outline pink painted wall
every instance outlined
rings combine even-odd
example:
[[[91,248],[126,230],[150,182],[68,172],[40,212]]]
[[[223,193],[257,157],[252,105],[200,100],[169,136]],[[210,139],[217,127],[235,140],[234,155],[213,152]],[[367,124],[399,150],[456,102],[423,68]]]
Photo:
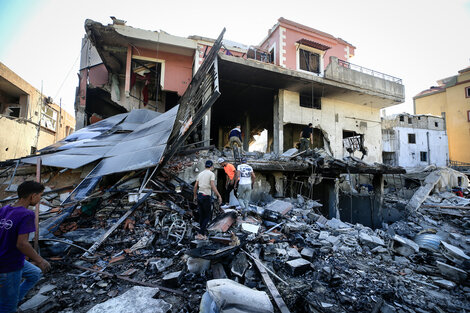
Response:
[[[181,96],[189,85],[192,78],[192,70],[193,56],[187,56],[165,52],[141,48],[137,47],[137,49],[134,48],[132,53],[135,55],[165,60],[164,85],[164,90],[177,92]]]
[[[313,41],[317,42],[330,47],[326,52],[324,56],[324,67],[326,68],[329,63],[329,56],[335,56],[342,60],[347,60],[346,50],[345,50],[348,45],[341,40],[335,39],[337,38],[327,36],[282,22],[280,22],[279,25],[271,35],[261,44],[261,48],[268,50],[274,42],[276,45],[276,55],[275,64],[279,66],[279,50],[280,46],[279,39],[279,32],[280,27],[284,27],[286,30],[286,43],[285,47],[286,53],[285,55],[286,59],[286,67],[290,69],[297,70],[297,65],[296,61],[297,53],[296,41],[304,38]],[[349,47],[349,53],[353,56],[355,49],[351,44]]]

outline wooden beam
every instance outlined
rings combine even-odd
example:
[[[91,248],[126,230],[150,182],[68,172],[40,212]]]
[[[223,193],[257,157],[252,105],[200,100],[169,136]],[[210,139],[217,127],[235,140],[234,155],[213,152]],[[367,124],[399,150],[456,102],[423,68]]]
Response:
[[[259,260],[255,258],[255,263],[262,277],[262,278],[268,289],[273,298],[281,313],[290,313],[290,312],[287,306],[283,300],[280,294],[265,268]]]
[[[128,45],[127,50],[126,64],[125,79],[125,93],[126,97],[129,97],[130,95],[130,90],[131,74],[132,66],[131,68],[132,56],[132,46],[130,45]]]

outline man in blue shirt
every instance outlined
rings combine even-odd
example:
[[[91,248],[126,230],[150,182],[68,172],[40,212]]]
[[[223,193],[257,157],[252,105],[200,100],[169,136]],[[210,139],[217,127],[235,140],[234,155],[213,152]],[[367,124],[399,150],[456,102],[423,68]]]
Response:
[[[229,143],[231,148],[233,149],[234,144],[236,144],[241,148],[243,147],[241,133],[241,124],[239,123],[234,126],[236,127],[232,129],[229,134]]]

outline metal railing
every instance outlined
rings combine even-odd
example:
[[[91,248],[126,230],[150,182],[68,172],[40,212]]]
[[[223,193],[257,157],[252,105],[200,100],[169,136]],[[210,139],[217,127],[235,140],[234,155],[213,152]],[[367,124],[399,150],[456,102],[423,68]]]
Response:
[[[394,82],[395,83],[402,84],[402,79],[386,74],[379,72],[357,65],[348,62],[340,59],[338,59],[338,65],[346,68],[360,72],[366,74],[379,78]]]

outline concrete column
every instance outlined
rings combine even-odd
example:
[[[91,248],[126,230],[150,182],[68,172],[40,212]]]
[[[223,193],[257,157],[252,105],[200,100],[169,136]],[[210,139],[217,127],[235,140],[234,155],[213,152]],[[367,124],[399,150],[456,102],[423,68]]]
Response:
[[[223,129],[220,125],[218,131],[218,149],[222,151],[223,149],[223,141],[224,137],[222,136],[224,136]]]
[[[275,189],[276,193],[275,196],[278,197],[284,197],[284,174],[281,172],[275,172],[273,174],[275,181]]]
[[[249,144],[251,135],[251,131],[250,118],[249,114],[245,113],[245,122],[243,126],[243,131],[244,135],[243,142],[243,147],[244,151],[248,151],[249,149]]]
[[[273,107],[273,144],[274,152],[280,154],[283,152],[283,146],[284,142],[283,133],[283,109],[284,101],[283,90],[279,90],[278,95],[274,96]]]
[[[210,109],[206,114],[203,119],[203,123],[202,130],[203,139],[202,140],[204,141],[203,146],[208,146],[211,144],[210,141],[210,134],[211,128],[210,130],[211,124],[211,113],[212,109]]]
[[[330,219],[334,217],[338,219],[340,219],[339,205],[339,180],[337,177],[334,181],[330,180],[326,180],[325,183],[327,186],[328,197],[328,201],[329,217]]]
[[[377,213],[377,218],[376,216],[372,216],[371,221],[372,219],[373,223],[378,225],[373,225],[371,226],[379,227],[383,221],[383,205],[384,183],[384,178],[382,174],[375,174],[373,177],[372,183],[374,191],[374,206],[377,206],[377,210],[372,210],[373,214]]]

